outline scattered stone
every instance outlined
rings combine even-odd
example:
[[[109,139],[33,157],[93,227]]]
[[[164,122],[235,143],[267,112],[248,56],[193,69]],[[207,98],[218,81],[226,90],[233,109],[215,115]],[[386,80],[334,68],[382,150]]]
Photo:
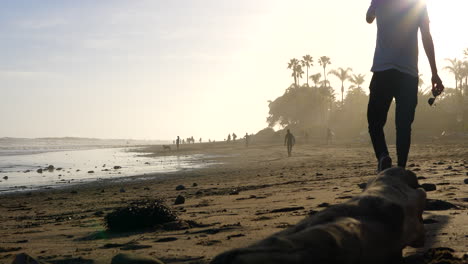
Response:
[[[40,168],[39,169],[38,168],[36,172],[41,174],[42,172],[43,174],[43,170],[44,169]]]
[[[150,190],[150,188],[149,187],[145,187],[144,190]]]
[[[196,187],[199,185],[197,183],[192,183],[194,184],[191,186]]]
[[[47,170],[52,171],[56,168],[52,165],[49,165],[47,168]]]
[[[427,192],[434,191],[436,190],[436,186],[435,184],[425,183],[426,184],[422,184],[421,187]]]
[[[464,179],[464,183],[467,184],[468,184],[468,179]],[[468,176],[468,173],[467,174]]]
[[[423,180],[427,179],[427,178],[423,176],[420,176],[416,178],[419,180]]]
[[[20,247],[11,247],[3,248],[5,247],[0,247],[0,253],[4,253],[8,252],[17,251],[23,249]]]
[[[9,177],[8,176],[4,176],[3,178],[4,180],[8,180]]]
[[[157,259],[148,257],[142,257],[131,254],[126,254],[120,253],[112,258],[111,264],[164,264],[163,262]]]
[[[154,242],[161,243],[170,242],[178,240],[176,237],[165,237],[167,238],[162,238],[154,241]]]
[[[113,168],[116,170],[123,168],[120,166],[114,166]]]
[[[133,243],[129,243],[131,244],[127,244],[120,248],[120,250],[136,250],[150,248],[153,246],[149,245],[141,245]]]
[[[56,168],[57,171],[61,171],[63,169],[59,167],[60,168]]]
[[[232,189],[229,193],[229,195],[238,195],[240,191],[238,190],[240,189]]]
[[[229,239],[239,237],[244,237],[245,235],[241,233],[240,234],[236,234],[227,236],[227,240],[231,240]]]
[[[317,206],[319,207],[328,207],[331,205],[328,203],[322,203]]]
[[[361,189],[365,189],[367,187],[367,183],[361,183],[357,185],[359,186],[358,187]]]
[[[21,253],[16,255],[12,263],[13,264],[26,264],[24,263],[31,264],[46,264],[46,263],[36,259],[30,256],[25,253]]]
[[[146,165],[150,165],[150,163],[148,162],[143,163]]]
[[[419,168],[414,168],[413,170],[414,172],[421,171],[421,169]]]
[[[277,209],[271,210],[270,213],[273,213],[288,212],[302,210],[306,209],[305,208],[301,206],[299,207],[289,207]]]
[[[452,170],[454,168],[451,166],[449,166],[445,169],[448,170]]]
[[[104,212],[102,211],[97,211],[92,215],[99,217],[103,216],[104,214]]]
[[[93,174],[94,172],[95,171],[91,170],[87,172],[90,174]]]
[[[323,174],[322,173],[318,173],[317,171],[316,176],[323,176]]]
[[[184,185],[179,185],[175,187],[177,188],[176,189],[177,191],[184,190],[186,189]]]
[[[178,205],[186,203],[185,202],[185,197],[181,195],[178,195],[176,199],[175,200],[174,205]]]
[[[457,208],[457,206],[451,203],[444,201],[440,200],[428,199],[426,201],[426,205],[425,210],[428,211],[440,211],[452,209]]]
[[[28,173],[32,171],[30,170],[25,170],[24,173]]]
[[[416,166],[414,163],[411,164],[407,167],[411,167],[412,168]]]

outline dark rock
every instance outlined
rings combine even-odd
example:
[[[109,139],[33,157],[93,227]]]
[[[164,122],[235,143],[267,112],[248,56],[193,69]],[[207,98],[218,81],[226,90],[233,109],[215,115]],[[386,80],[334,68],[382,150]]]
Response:
[[[271,210],[270,213],[273,213],[288,212],[300,210],[304,210],[305,208],[301,206],[302,207],[289,207],[277,209]]]
[[[90,174],[95,173],[93,172],[95,171],[91,170],[87,172]]]
[[[321,173],[316,173],[316,176],[323,176],[323,174]]]
[[[165,237],[167,238],[162,238],[155,241],[156,242],[160,243],[163,242],[170,242],[178,240],[176,237]]]
[[[237,189],[232,189],[229,193],[229,195],[238,195],[240,191]]]
[[[123,168],[120,166],[114,166],[113,168],[116,170]]]
[[[416,178],[419,180],[423,180],[427,179],[427,178],[423,176],[420,176]]]
[[[192,183],[194,184],[191,186],[196,187],[199,185],[197,183]]]
[[[413,170],[414,172],[421,171],[421,169],[419,168],[414,168]]]
[[[177,191],[184,190],[186,189],[184,185],[179,185],[175,187],[177,188],[176,189]]]
[[[317,206],[319,207],[328,207],[331,205],[328,203],[322,203]]]
[[[39,170],[38,168],[36,172],[39,173],[43,173],[43,169],[41,168],[39,168]]]
[[[468,179],[464,179],[464,183],[467,184],[468,184]],[[468,176],[468,173],[467,174]]]
[[[359,186],[358,187],[361,189],[365,189],[367,187],[367,183],[361,183],[357,185]]]
[[[435,184],[425,183],[426,184],[422,184],[421,186],[426,192],[435,191],[437,189]]]
[[[25,253],[21,253],[16,255],[12,263],[10,264],[47,264],[30,256]]]
[[[451,166],[449,166],[445,169],[448,170],[452,170],[454,168]]]
[[[8,252],[17,251],[23,249],[20,247],[11,247],[3,248],[5,247],[0,247],[0,253],[4,253]]]
[[[69,193],[73,194],[77,194],[78,192],[75,190],[73,190]]]
[[[229,239],[239,237],[243,237],[246,235],[239,233],[241,234],[236,234],[227,236],[227,240],[231,240]]]
[[[150,248],[153,246],[149,245],[141,245],[133,243],[132,243],[125,245],[119,249],[124,250],[136,250]]]
[[[440,200],[428,199],[426,201],[426,205],[425,210],[428,211],[440,211],[452,209],[457,208],[457,206],[451,203],[444,201]]]
[[[112,258],[111,264],[164,264],[163,262],[157,259],[148,257],[142,257],[131,254],[126,254],[120,253]]]
[[[4,180],[8,180],[9,177],[8,176],[4,176],[3,178]]]
[[[59,167],[60,168],[56,168],[57,171],[61,171],[63,169]]]
[[[413,162],[412,164],[408,165],[408,167],[412,168],[416,166]]]
[[[186,203],[185,202],[185,197],[181,195],[178,195],[176,199],[175,200],[174,205],[178,205]]]
[[[150,165],[150,163],[148,162],[143,163],[146,165]]]
[[[47,170],[52,171],[56,168],[52,165],[49,165],[47,168]]]

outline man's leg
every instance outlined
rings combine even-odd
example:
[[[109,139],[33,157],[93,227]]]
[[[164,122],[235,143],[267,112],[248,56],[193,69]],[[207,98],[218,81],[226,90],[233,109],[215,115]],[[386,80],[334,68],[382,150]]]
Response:
[[[389,71],[375,72],[371,80],[369,100],[367,113],[369,134],[371,138],[377,160],[379,161],[381,157],[389,154],[386,142],[383,128],[384,128],[387,118],[387,114],[391,103],[393,99],[393,93],[394,87],[393,87],[395,72],[394,70],[387,70]]]
[[[396,141],[398,161],[398,166],[405,168],[407,162],[411,141],[411,125],[414,120],[415,110],[417,104],[418,82],[418,78],[404,73],[399,73],[400,77],[398,79],[397,90],[395,95],[396,105],[395,121],[396,127]]]

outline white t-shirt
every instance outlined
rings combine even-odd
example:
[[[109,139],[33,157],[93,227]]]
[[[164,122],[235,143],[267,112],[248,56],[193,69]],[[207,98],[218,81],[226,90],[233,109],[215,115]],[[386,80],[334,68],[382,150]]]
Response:
[[[372,0],[371,4],[370,11],[375,13],[377,21],[377,38],[373,64],[371,71],[376,72],[393,69],[418,77],[418,30],[421,24],[429,22],[426,4],[424,0]]]

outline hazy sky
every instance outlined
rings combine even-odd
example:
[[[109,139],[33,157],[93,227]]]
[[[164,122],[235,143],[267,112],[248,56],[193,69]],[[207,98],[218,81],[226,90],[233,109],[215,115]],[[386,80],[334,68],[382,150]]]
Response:
[[[319,56],[330,56],[332,63],[329,68],[348,67],[367,76],[366,91],[371,77],[370,69],[375,45],[376,24],[368,25],[364,17],[371,0],[235,0],[79,0],[15,0],[2,2],[0,13],[0,137],[44,137],[69,136],[111,138],[171,139],[177,136],[221,140],[234,131],[239,135],[256,132],[265,127],[268,110],[267,100],[272,100],[281,95],[293,81],[287,68],[288,59],[309,54],[317,61]],[[447,64],[443,58],[462,57],[463,48],[468,48],[467,21],[468,0],[427,0],[440,72],[446,86],[454,86],[453,77],[441,68]],[[426,57],[420,45],[420,68],[427,85],[430,81],[430,73]],[[330,75],[331,85],[338,89],[341,83]],[[323,72],[317,62],[309,73]]]

